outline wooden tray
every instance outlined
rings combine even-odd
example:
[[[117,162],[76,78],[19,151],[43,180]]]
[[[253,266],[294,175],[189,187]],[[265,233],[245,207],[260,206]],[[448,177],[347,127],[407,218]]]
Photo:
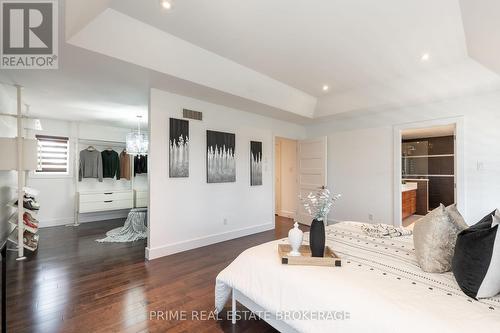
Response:
[[[299,249],[301,256],[288,256],[288,254],[291,250],[291,246],[288,244],[278,244],[278,252],[281,259],[282,264],[295,265],[321,266],[340,267],[341,265],[341,259],[330,247],[326,246],[325,249],[325,253],[324,257],[312,257],[310,247],[307,245],[301,245]]]

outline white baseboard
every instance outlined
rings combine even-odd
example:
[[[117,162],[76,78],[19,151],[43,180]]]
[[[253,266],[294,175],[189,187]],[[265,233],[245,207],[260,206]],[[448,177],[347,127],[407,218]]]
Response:
[[[123,218],[127,217],[129,212],[130,212],[130,208],[125,210],[119,210],[115,211],[103,212],[88,213],[80,214],[79,221],[81,223],[92,222],[106,220]]]
[[[39,224],[40,228],[53,227],[58,226],[62,226],[75,223],[74,222],[74,217],[69,217],[71,218],[65,218],[47,219],[43,219],[39,220]]]
[[[150,260],[197,248],[221,242],[245,236],[249,235],[274,229],[274,223],[265,224],[239,229],[217,234],[209,235],[175,243],[165,245],[153,248],[146,247],[146,258]]]
[[[80,214],[79,222],[82,223],[94,222],[98,221],[116,219],[128,217],[127,216],[130,210],[118,210],[119,211],[89,213]],[[68,218],[44,219],[40,219],[40,228],[59,226],[69,225],[74,223],[74,217],[66,217]]]
[[[279,216],[289,218],[293,218],[291,219],[295,218],[295,212],[288,211],[284,210],[280,210],[278,214]]]

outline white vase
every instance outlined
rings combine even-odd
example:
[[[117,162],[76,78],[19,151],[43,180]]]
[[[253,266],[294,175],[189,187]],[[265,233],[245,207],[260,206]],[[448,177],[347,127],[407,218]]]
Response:
[[[292,248],[292,251],[287,255],[292,256],[300,256],[300,254],[299,249],[302,243],[303,239],[303,232],[298,228],[298,224],[296,221],[294,224],[294,228],[289,230],[288,236],[288,240]]]

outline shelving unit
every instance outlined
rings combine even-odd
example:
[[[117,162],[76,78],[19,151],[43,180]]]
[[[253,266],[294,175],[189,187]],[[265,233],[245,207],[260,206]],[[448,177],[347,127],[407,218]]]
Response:
[[[9,218],[8,223],[9,223],[16,228],[17,228],[18,224],[18,218],[16,213],[15,213]],[[27,225],[24,225],[24,230],[29,232],[33,234],[35,234],[38,232],[38,228],[33,228]]]
[[[23,247],[19,247],[19,245],[18,241],[13,232],[8,238],[8,242],[9,241],[17,246],[17,248],[20,248],[27,249],[33,252],[37,250],[38,246],[38,241],[36,247],[31,247],[25,244],[24,245],[24,240],[23,243]]]
[[[456,201],[455,196],[455,138],[451,135],[445,135],[447,136],[412,139],[404,140],[402,144],[402,154],[401,158],[402,164],[402,178],[409,178],[416,179],[420,181],[427,180],[427,194],[428,209],[433,209],[440,203],[448,205]]]
[[[26,259],[24,252],[25,248],[35,252],[38,245],[38,236],[33,236],[36,240],[37,247],[27,246],[24,242],[24,237],[25,231],[35,234],[38,230],[25,225],[23,221],[24,212],[29,212],[32,217],[36,216],[37,212],[24,208],[25,185],[26,173],[28,171],[36,169],[36,141],[32,140],[28,140],[24,138],[23,125],[22,102],[22,87],[16,84],[17,104],[17,112],[15,116],[17,123],[17,136],[15,139],[7,138],[0,141],[2,151],[7,152],[4,161],[0,165],[1,170],[17,170],[17,185],[16,189],[17,197],[7,204],[16,212],[11,215],[6,224],[14,226],[7,240],[16,245],[16,249],[9,249],[17,252],[17,261]],[[7,157],[16,157],[10,159]]]

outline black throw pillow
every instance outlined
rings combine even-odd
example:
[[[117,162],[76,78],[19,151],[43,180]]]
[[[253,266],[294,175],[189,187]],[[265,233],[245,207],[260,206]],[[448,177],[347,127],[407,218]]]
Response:
[[[492,226],[493,219],[496,219],[494,210],[474,225],[464,230],[458,234],[454,255],[452,262],[452,270],[456,280],[462,291],[467,295],[475,299],[482,298],[492,297],[500,292],[500,234],[498,231],[498,225]]]

